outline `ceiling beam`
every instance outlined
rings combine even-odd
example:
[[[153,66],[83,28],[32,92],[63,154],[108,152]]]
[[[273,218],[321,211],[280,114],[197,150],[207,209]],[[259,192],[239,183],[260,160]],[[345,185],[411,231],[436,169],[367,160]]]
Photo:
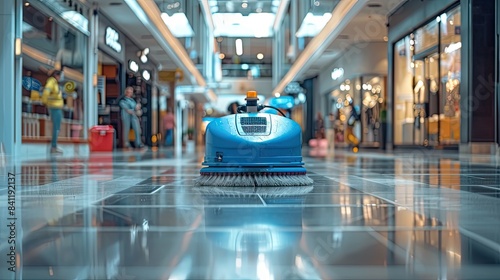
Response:
[[[318,59],[327,48],[339,35],[351,20],[358,14],[368,1],[369,0],[343,0],[335,7],[332,13],[332,17],[318,35],[314,37],[302,52],[282,79],[278,84],[273,91],[273,93],[282,93],[287,84],[288,84],[307,71],[312,64]]]
[[[161,18],[161,12],[155,2],[150,0],[124,0],[127,4],[153,36],[159,44],[169,55],[178,67],[179,67],[185,72],[184,75],[190,78],[191,83],[204,87],[206,86],[206,81],[190,58],[183,46],[171,32]]]
[[[282,22],[287,11],[288,3],[289,5],[290,0],[281,0],[277,11],[275,16],[275,20],[273,26],[273,30],[275,34],[276,34],[281,25]]]
[[[206,23],[211,34],[213,34],[214,29],[214,25],[212,15],[208,1],[209,0],[200,0],[200,5],[201,3],[203,13],[205,18]]]

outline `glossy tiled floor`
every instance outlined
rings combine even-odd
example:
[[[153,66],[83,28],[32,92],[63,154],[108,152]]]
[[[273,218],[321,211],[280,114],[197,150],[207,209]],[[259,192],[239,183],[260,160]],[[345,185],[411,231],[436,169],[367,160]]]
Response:
[[[0,279],[500,279],[500,172],[496,158],[460,155],[456,152],[440,152],[425,150],[405,151],[389,154],[366,152],[354,154],[338,150],[333,153],[304,149],[306,168],[316,183],[311,187],[245,189],[195,188],[192,181],[199,171],[202,153],[184,153],[177,158],[170,149],[158,152],[125,152],[93,154],[89,156],[49,158],[39,161],[7,160],[1,168],[1,216]],[[15,231],[17,256],[16,273],[9,272],[9,217],[7,196],[8,172],[15,173],[16,190]]]

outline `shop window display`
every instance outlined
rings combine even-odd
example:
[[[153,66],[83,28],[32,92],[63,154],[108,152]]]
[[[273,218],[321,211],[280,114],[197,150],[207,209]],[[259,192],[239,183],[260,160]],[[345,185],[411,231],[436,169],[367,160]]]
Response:
[[[335,143],[356,146],[360,145],[365,146],[379,146],[381,139],[381,119],[382,109],[385,103],[385,77],[381,76],[363,76],[353,79],[347,79],[337,88],[332,91],[330,96],[331,104],[329,109],[329,113],[333,113],[333,121],[334,139]]]
[[[460,9],[457,7],[447,12],[443,13],[429,23],[397,42],[394,47],[394,145],[426,145],[455,144],[459,142],[460,128],[459,120],[460,110],[460,99],[459,90],[460,78],[460,50],[461,46],[460,27]]]
[[[52,133],[52,124],[49,117],[47,107],[42,103],[41,98],[44,86],[52,70],[62,70],[63,76],[59,82],[64,99],[63,118],[59,135],[59,141],[68,141],[83,140],[83,95],[84,91],[83,84],[83,78],[85,55],[86,35],[63,24],[64,20],[55,16],[44,14],[33,5],[25,5],[23,12],[23,39],[22,104],[22,131],[23,141],[50,141]]]
[[[394,144],[398,145],[407,144],[413,144],[412,138],[413,132],[413,124],[414,120],[413,115],[413,90],[412,86],[413,82],[413,74],[411,58],[412,54],[411,36],[407,36],[396,43],[394,47],[394,91],[395,95],[394,102]]]
[[[440,113],[440,141],[444,143],[458,143],[460,139],[460,76],[461,58],[460,53],[460,49],[462,45],[461,41],[460,28],[461,17],[459,8],[456,8],[448,13],[443,14],[441,24],[441,74],[441,88]]]

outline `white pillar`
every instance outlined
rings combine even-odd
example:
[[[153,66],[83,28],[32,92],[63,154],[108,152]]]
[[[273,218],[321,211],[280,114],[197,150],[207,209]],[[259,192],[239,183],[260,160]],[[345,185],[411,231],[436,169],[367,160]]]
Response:
[[[88,132],[91,127],[97,124],[97,90],[94,79],[97,79],[98,42],[97,37],[99,33],[98,26],[99,22],[98,11],[98,7],[95,2],[93,6],[89,11],[88,20],[89,18],[89,29],[90,35],[87,41],[87,54],[86,58],[87,62],[87,66],[84,71],[84,82],[85,86],[84,103],[85,110],[84,119],[84,138],[88,138]]]
[[[0,90],[0,95],[2,102],[0,102],[0,141],[3,145],[6,154],[14,156],[20,153],[21,141],[21,135],[22,88],[22,57],[15,55],[15,46],[16,38],[22,38],[22,1],[17,0],[11,1],[0,1],[0,42],[3,42],[0,51],[0,75],[2,78],[2,90]]]

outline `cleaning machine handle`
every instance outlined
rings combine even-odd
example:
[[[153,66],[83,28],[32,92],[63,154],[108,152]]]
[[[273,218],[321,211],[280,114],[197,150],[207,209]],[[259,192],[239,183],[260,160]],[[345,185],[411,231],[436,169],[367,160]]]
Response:
[[[275,110],[279,113],[284,117],[286,117],[286,116],[281,110],[276,107],[267,105],[258,104],[257,107],[257,111],[260,111],[265,108],[270,108]],[[247,106],[245,105],[241,105],[237,107],[237,113],[246,113],[247,111]]]

